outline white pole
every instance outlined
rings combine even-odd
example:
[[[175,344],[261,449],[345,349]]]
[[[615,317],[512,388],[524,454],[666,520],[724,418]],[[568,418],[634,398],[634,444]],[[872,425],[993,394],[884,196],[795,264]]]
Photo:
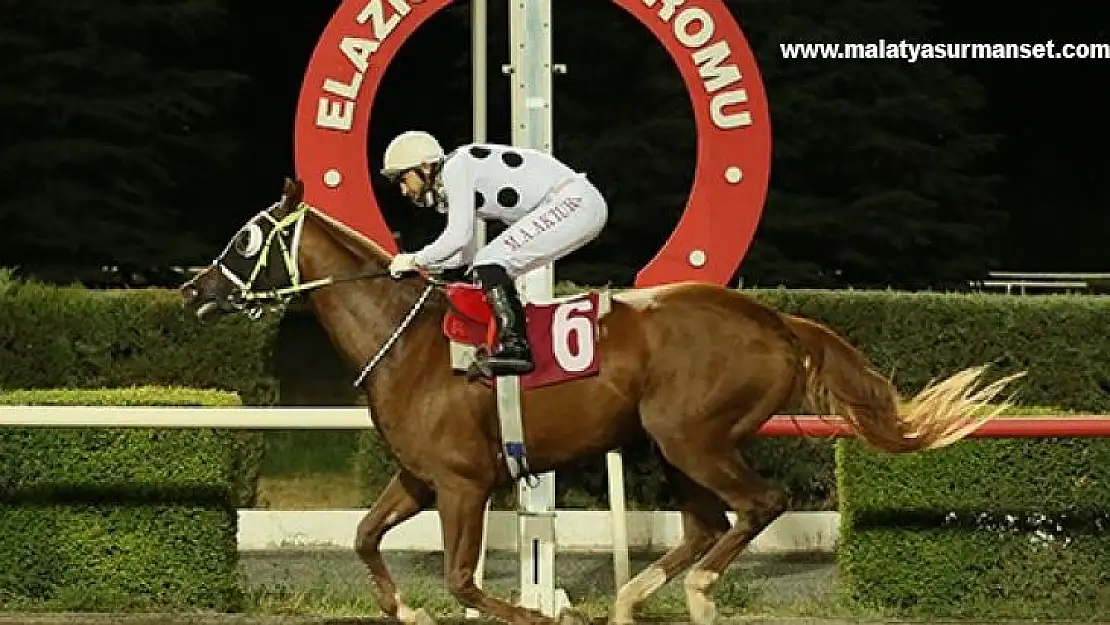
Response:
[[[551,107],[552,95],[551,0],[509,0],[511,96],[512,106],[512,141],[514,145],[551,152],[553,140]],[[555,499],[554,472],[538,475],[538,483],[531,487],[521,484],[519,488],[520,508],[521,603],[549,616],[557,615],[567,603],[565,594],[555,588]],[[522,293],[528,301],[550,300],[553,293],[553,268],[550,264],[530,272],[517,281]]]
[[[630,564],[628,548],[626,507],[622,453],[618,450],[606,453],[612,541],[615,589],[619,589],[628,582],[630,575]]]
[[[472,129],[474,142],[486,142],[488,118],[487,108],[488,86],[487,30],[488,14],[487,0],[472,0],[471,15],[472,49]],[[478,219],[475,228],[475,242],[479,247],[485,243],[486,233],[485,222]]]
[[[487,31],[488,13],[487,0],[472,0],[471,11],[472,83],[472,129],[474,142],[487,142],[487,99],[488,95],[487,82],[488,71],[487,48]],[[484,516],[482,543],[478,561],[474,575],[474,582],[479,589],[483,587],[489,519],[490,502],[487,500]],[[484,244],[486,239],[485,221],[478,220],[475,225],[474,242],[476,249]],[[467,618],[477,618],[481,615],[475,608],[467,608],[465,614]]]

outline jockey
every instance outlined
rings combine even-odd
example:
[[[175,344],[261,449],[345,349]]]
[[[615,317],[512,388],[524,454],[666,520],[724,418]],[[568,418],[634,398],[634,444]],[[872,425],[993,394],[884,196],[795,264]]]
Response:
[[[548,154],[537,150],[487,143],[466,144],[446,155],[437,140],[425,131],[407,131],[394,138],[385,150],[381,173],[417,206],[436,209],[446,215],[446,226],[438,238],[418,252],[397,254],[389,267],[394,277],[419,269],[435,272],[468,266],[491,304],[497,326],[497,349],[481,361],[492,375],[520,375],[534,370],[534,363],[526,332],[523,308],[513,280],[522,274],[563,257],[595,239],[607,221],[608,207],[602,195],[585,177]],[[475,220],[499,220],[509,227],[479,250],[474,247]]]

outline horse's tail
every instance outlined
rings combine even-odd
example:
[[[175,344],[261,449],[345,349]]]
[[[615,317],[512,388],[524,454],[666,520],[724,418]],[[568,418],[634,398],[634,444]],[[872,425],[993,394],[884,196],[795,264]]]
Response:
[[[885,452],[900,453],[940,448],[962,439],[1008,406],[1008,401],[993,405],[989,404],[1008,383],[1025,373],[1014,374],[978,388],[985,367],[981,366],[965,369],[937,383],[928,385],[903,407],[896,388],[891,381],[877,373],[863,354],[827,327],[807,319],[783,315],[788,326],[800,340],[807,352],[805,393],[811,409],[842,416],[859,438],[871,447]]]

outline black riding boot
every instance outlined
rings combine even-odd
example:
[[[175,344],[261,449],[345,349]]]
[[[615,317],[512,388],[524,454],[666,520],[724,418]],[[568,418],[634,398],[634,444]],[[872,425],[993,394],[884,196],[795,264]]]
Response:
[[[525,326],[525,317],[523,307],[512,281],[502,267],[494,265],[477,266],[474,271],[492,309],[497,328],[497,344],[494,352],[480,359],[482,367],[494,376],[527,374],[535,368]]]

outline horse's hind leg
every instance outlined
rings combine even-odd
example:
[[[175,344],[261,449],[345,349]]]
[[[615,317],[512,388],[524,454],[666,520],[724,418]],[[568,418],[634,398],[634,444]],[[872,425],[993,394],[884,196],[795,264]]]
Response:
[[[619,625],[629,625],[634,623],[633,610],[661,587],[696,561],[730,528],[724,503],[711,491],[691,480],[660,457],[667,481],[677,500],[677,506],[682,515],[683,531],[681,543],[647,567],[621,588],[616,597],[610,622]]]
[[[739,553],[764,529],[785,511],[787,499],[785,494],[766,485],[763,480],[739,459],[737,452],[733,451],[733,457],[720,456],[716,469],[698,473],[698,479],[714,484],[714,488],[730,505],[737,513],[737,522],[690,570],[684,581],[688,607],[692,622],[696,625],[706,625],[716,621],[716,607],[709,594],[722,573]]]
[[[732,561],[759,533],[785,510],[787,499],[784,493],[770,487],[744,463],[738,450],[739,443],[757,429],[781,404],[788,389],[784,386],[764,393],[745,409],[737,420],[735,409],[677,419],[662,417],[652,418],[653,412],[645,411],[644,425],[658,445],[663,456],[689,479],[716,494],[737,514],[737,520],[687,573],[684,584],[691,620],[696,625],[706,625],[716,622],[716,607],[708,595],[721,574]]]
[[[402,471],[395,474],[371,508],[358,525],[355,542],[356,551],[368,570],[373,583],[378,604],[385,613],[403,623],[416,623],[417,614],[403,604],[395,584],[384,562],[380,549],[380,544],[386,532],[415,515],[434,500],[434,494],[429,487],[407,472]]]
[[[737,521],[705,554],[690,570],[684,581],[688,608],[694,625],[708,625],[716,621],[716,607],[708,595],[722,573],[733,560],[756,536],[785,510],[787,500],[784,493],[770,487],[743,462],[732,438],[725,433],[691,428],[680,436],[658,439],[662,451],[673,464],[690,478],[720,496],[737,514]]]

